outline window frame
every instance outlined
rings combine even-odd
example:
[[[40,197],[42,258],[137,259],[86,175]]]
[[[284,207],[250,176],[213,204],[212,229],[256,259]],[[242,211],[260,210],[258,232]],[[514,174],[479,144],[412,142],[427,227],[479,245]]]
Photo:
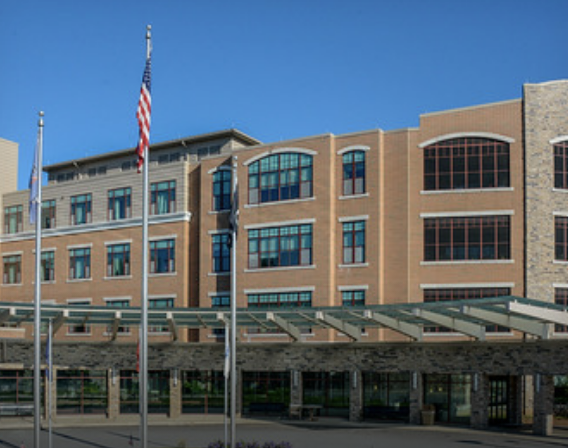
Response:
[[[42,201],[41,224],[41,229],[51,229],[56,227],[56,200],[54,199]]]
[[[91,279],[91,247],[78,247],[69,249],[69,280],[87,280]],[[83,270],[85,275],[79,276],[78,273],[78,268],[77,270],[78,263],[80,259],[85,259],[85,264]],[[84,251],[84,254],[80,254],[79,251]]]
[[[22,285],[22,254],[8,254],[2,256],[3,266],[3,285]]]
[[[106,278],[112,278],[129,277],[131,274],[131,243],[115,243],[106,245],[107,251]],[[115,267],[117,266],[116,263],[121,267],[122,273],[115,273]]]
[[[47,250],[41,252],[41,272],[40,276],[42,283],[49,283],[55,281],[55,252],[52,250]]]
[[[554,216],[554,248],[554,260],[562,262],[568,262],[568,216]]]
[[[352,196],[364,194],[366,193],[366,151],[359,149],[355,149],[342,154],[342,172],[343,176],[342,189],[342,194],[345,196]],[[357,156],[362,157],[362,160],[357,160]],[[350,173],[352,177],[347,177]]]
[[[565,310],[568,310],[568,287],[555,287],[554,289],[555,291],[554,304],[564,306]],[[556,333],[568,333],[568,325],[555,324],[554,331]]]
[[[23,206],[20,204],[17,205],[7,206],[4,209],[4,234],[12,234],[19,233],[23,231]]]
[[[554,189],[568,189],[568,140],[564,140],[553,144],[553,159],[554,181]]]
[[[152,215],[162,215],[164,214],[175,213],[176,209],[176,180],[167,180],[165,181],[156,182],[151,184],[151,190],[150,213]],[[159,198],[165,197],[165,202],[161,202],[166,205],[161,206]]]
[[[132,217],[132,194],[131,187],[124,187],[120,188],[109,190],[107,195],[108,199],[107,203],[108,209],[107,217],[109,221],[116,221],[124,219],[128,219]],[[122,216],[117,216],[118,213]],[[119,195],[118,193],[123,193]]]
[[[292,268],[296,267],[313,265],[313,224],[307,223],[281,226],[267,227],[248,230],[248,242],[247,249],[248,269]]]
[[[212,186],[212,209],[215,211],[225,211],[231,209],[232,177],[232,171],[229,169],[223,169],[219,168],[213,173]]]
[[[354,265],[366,263],[366,220],[355,220],[351,221],[346,221],[342,222],[342,265]],[[360,244],[361,235],[364,243]],[[356,228],[362,226],[362,228]]]
[[[154,240],[149,242],[149,267],[150,273],[155,275],[172,274],[176,272],[176,255],[175,257],[176,242],[174,238]],[[157,264],[162,251],[166,251],[167,256],[166,260],[167,270],[156,270]],[[158,247],[156,246],[161,243],[166,243],[168,247]]]
[[[86,193],[78,195],[71,196],[70,201],[70,225],[78,225],[87,224],[92,222],[92,193]],[[77,218],[79,209],[84,209],[84,221],[78,222]]]
[[[211,244],[212,264],[211,268],[213,273],[229,273],[231,266],[231,252],[230,247],[231,235],[228,233],[217,233],[212,235]]]

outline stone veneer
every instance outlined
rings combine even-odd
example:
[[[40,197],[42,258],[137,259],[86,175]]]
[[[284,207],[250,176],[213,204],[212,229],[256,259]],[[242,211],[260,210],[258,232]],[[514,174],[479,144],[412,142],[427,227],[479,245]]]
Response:
[[[568,191],[554,190],[554,180],[553,145],[549,142],[557,137],[568,136],[568,81],[564,80],[535,85],[529,84],[524,85],[525,147],[525,208],[526,230],[526,297],[550,302],[554,301],[553,283],[568,283],[568,265],[554,262],[554,213],[568,213]]]

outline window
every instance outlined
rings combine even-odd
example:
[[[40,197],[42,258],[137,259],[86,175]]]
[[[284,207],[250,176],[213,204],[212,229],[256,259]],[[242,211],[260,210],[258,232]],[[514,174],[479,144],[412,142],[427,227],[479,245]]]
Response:
[[[70,279],[89,279],[91,276],[90,268],[91,266],[91,252],[90,248],[80,248],[76,249],[70,249],[69,276]]]
[[[42,208],[41,225],[42,229],[51,229],[56,227],[56,200],[48,200],[42,202]]]
[[[130,246],[129,242],[124,244],[107,245],[107,277],[111,277],[130,276]]]
[[[231,256],[230,245],[229,247],[231,235],[224,233],[222,234],[217,234],[212,236],[212,244],[213,264],[212,269],[214,273],[222,273],[230,271],[230,262]]]
[[[80,195],[71,197],[71,213],[70,217],[71,221],[71,225],[78,225],[92,222],[92,194],[84,194]]]
[[[131,217],[131,187],[126,188],[122,188],[108,191],[108,218],[110,221],[124,219]]]
[[[150,273],[170,273],[175,272],[175,240],[169,239],[170,240],[150,241]]]
[[[285,308],[308,307],[312,307],[312,292],[306,291],[304,292],[283,292],[273,293],[251,294],[247,295],[248,307],[251,308],[259,308],[274,307]]]
[[[228,308],[230,307],[230,295],[219,295],[211,297],[211,307],[219,309]],[[212,331],[212,335],[220,339],[225,337],[225,328],[214,328]]]
[[[110,299],[106,301],[106,306],[110,308],[130,308],[130,299]],[[130,334],[130,327],[126,326],[119,326],[117,330],[117,334]],[[107,329],[107,333],[111,333],[113,329],[109,326]]]
[[[425,303],[460,300],[477,299],[494,297],[507,296],[511,294],[510,288],[446,288],[442,289],[425,289],[423,293]],[[444,327],[425,327],[424,332],[432,333],[443,332],[452,332],[451,329]],[[486,332],[506,332],[510,329],[495,325],[490,325],[486,327]]]
[[[568,288],[555,288],[555,304],[563,306],[568,311]],[[568,333],[568,326],[565,325],[555,324],[555,332],[564,333]]]
[[[21,284],[22,281],[21,276],[21,255],[11,255],[3,257],[3,283],[7,285],[12,284]]]
[[[366,258],[365,255],[365,229],[366,225],[365,221],[355,221],[351,222],[343,222],[343,264],[353,264],[364,263]]]
[[[464,218],[460,217],[432,218],[424,219],[424,260],[429,261],[492,260],[500,260],[510,259],[510,216],[488,216],[486,217],[472,217]]]
[[[91,329],[90,325],[82,324],[77,325],[68,325],[68,334],[73,335],[91,335]],[[90,299],[80,300],[75,299],[67,301],[70,307],[77,306],[90,306],[91,304]]]
[[[10,206],[5,208],[4,221],[4,232],[7,234],[12,234],[20,232],[23,230],[23,209],[22,205],[16,205],[14,206]]]
[[[85,415],[100,414],[105,414],[108,407],[108,389],[107,372],[104,370],[67,370],[59,369],[57,372],[57,396],[56,400],[57,406],[57,414]]]
[[[156,215],[171,213],[175,212],[176,188],[176,181],[165,181],[163,182],[155,183],[151,185],[151,214]]]
[[[424,149],[424,190],[446,190],[509,187],[510,183],[509,154],[509,144],[505,142],[482,138],[457,138],[438,142],[425,148]]]
[[[347,307],[354,306],[361,306],[365,305],[365,290],[354,290],[350,291],[342,291],[342,305]]]
[[[231,206],[232,178],[232,174],[230,170],[218,170],[213,175],[213,210],[218,211],[225,210],[229,210]]]
[[[312,186],[313,172],[311,155],[296,153],[280,153],[265,157],[249,165],[249,203],[254,204],[312,197]]]
[[[312,224],[299,225],[251,230],[248,231],[248,265],[250,269],[279,267],[296,266],[304,266],[312,264]]]
[[[174,307],[174,298],[149,298],[149,309],[170,309]],[[166,325],[164,326],[149,326],[148,329],[149,333],[168,333],[170,328]]]
[[[568,217],[556,216],[555,219],[555,260],[560,261],[568,261]]]
[[[360,150],[353,151],[343,154],[343,195],[353,195],[365,193],[365,181],[366,177],[365,168],[365,152]]]
[[[126,161],[121,163],[121,169],[123,172],[131,170],[133,165],[131,162],[132,161]]]
[[[55,265],[54,251],[45,251],[47,252],[42,252],[41,257],[41,274],[40,272],[42,282],[53,282],[55,279],[54,271]]]
[[[568,189],[568,139],[567,141],[561,142],[554,145],[554,188],[563,189]]]

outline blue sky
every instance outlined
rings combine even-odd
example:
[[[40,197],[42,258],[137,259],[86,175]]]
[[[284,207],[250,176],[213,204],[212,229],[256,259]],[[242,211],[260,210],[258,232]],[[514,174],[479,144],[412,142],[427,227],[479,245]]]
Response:
[[[338,134],[377,128],[385,130],[418,126],[418,114],[522,97],[522,84],[568,78],[567,0],[208,0],[0,0],[0,137],[20,143],[19,187],[26,189],[35,142],[38,110],[45,110],[44,164],[133,147],[137,139],[136,109],[144,63],[146,24],[153,26],[153,104],[151,141],[155,142],[235,127],[265,142],[270,142],[329,132]]]

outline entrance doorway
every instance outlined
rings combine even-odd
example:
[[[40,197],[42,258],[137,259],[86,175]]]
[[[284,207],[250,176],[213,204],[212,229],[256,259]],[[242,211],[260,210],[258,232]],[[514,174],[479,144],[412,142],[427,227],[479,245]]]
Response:
[[[490,390],[488,416],[490,425],[499,425],[508,423],[509,417],[508,413],[509,393],[509,376],[496,376],[494,377],[490,377]]]

